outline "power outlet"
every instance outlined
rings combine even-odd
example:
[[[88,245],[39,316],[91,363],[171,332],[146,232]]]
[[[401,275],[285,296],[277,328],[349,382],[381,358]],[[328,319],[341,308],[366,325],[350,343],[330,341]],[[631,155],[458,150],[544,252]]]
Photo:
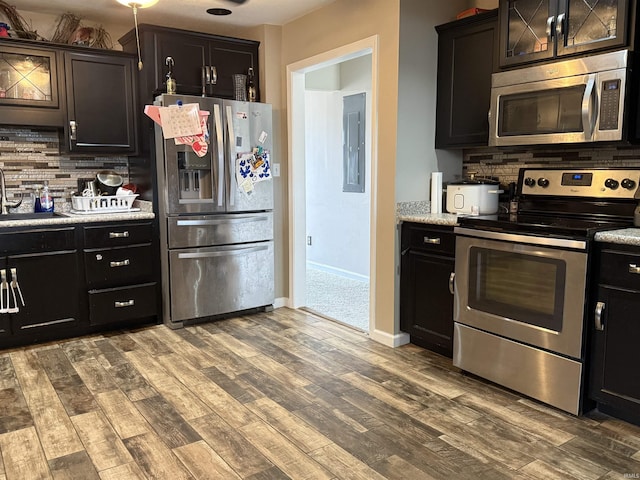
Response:
[[[273,177],[279,177],[280,175],[280,165],[279,163],[274,163],[272,166]]]
[[[307,236],[307,245],[310,246],[312,245],[312,236]]]

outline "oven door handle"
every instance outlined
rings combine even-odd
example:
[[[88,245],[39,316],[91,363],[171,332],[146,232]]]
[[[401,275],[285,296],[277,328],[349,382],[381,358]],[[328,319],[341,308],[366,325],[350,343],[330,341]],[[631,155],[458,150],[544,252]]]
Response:
[[[454,284],[455,278],[455,272],[451,272],[450,275],[448,283],[450,293],[453,295],[455,294],[455,288]]]
[[[592,140],[593,133],[595,126],[595,115],[598,109],[597,106],[597,100],[595,86],[596,77],[594,73],[588,76],[588,77],[581,107],[583,126],[585,137],[585,141],[589,141]]]
[[[603,302],[597,302],[595,310],[594,320],[595,318],[595,329],[598,331],[604,331],[603,316],[603,315],[605,308],[605,303]]]

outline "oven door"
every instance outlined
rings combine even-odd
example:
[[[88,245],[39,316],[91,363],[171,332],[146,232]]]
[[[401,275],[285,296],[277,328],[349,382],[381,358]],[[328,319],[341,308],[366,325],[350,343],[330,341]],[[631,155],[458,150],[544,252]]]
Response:
[[[515,235],[460,228],[456,228],[455,296],[454,321],[508,339],[576,359],[581,359],[583,355],[583,324],[585,304],[587,259],[586,242],[524,235]],[[537,241],[548,245],[530,244]]]

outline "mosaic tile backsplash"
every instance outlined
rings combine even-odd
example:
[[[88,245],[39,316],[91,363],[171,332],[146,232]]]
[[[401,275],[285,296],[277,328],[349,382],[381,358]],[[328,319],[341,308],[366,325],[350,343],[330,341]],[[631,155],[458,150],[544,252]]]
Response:
[[[548,149],[529,149],[502,151],[483,148],[465,150],[463,160],[463,177],[468,177],[471,173],[485,177],[497,177],[503,185],[517,181],[520,168],[541,167],[558,168],[589,167],[593,168],[602,167],[623,167],[640,168],[640,146],[633,147],[604,148],[592,149],[564,148],[560,151]]]
[[[71,193],[78,190],[79,181],[83,185],[85,180],[93,179],[99,170],[113,170],[123,177],[124,183],[128,183],[128,157],[90,156],[66,156],[60,154],[59,132],[55,130],[48,130],[8,127],[0,127],[0,167],[4,171],[8,200],[14,202],[23,192],[23,205],[16,210],[21,211],[29,211],[33,209],[33,195],[37,186],[48,180],[55,204],[55,209],[59,211],[69,211],[71,203],[70,199]]]

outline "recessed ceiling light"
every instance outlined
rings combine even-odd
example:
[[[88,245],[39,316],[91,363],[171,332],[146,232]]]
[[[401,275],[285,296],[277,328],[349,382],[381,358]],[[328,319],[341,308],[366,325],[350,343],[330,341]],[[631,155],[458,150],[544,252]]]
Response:
[[[210,8],[206,10],[207,13],[212,15],[221,16],[229,15],[233,12],[231,10],[223,8]]]

